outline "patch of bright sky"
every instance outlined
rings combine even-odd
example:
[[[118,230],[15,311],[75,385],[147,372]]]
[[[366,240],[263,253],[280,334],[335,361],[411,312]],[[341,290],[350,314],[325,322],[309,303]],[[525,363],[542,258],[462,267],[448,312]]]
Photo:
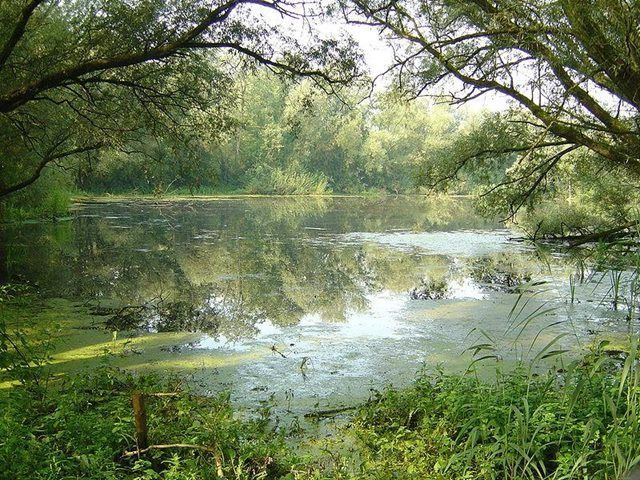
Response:
[[[357,24],[348,24],[344,21],[335,20],[331,21],[314,18],[310,20],[305,20],[287,17],[275,11],[262,8],[258,14],[268,24],[276,27],[285,33],[304,42],[309,41],[316,35],[322,38],[329,38],[343,36],[348,36],[352,38],[359,44],[367,70],[373,78],[378,77],[388,70],[394,61],[393,49],[384,34],[374,27]],[[506,97],[498,93],[491,92],[465,103],[460,108],[471,113],[482,111],[502,111],[508,108],[509,103]],[[435,94],[459,93],[461,88],[459,83],[452,80],[442,85]],[[391,83],[393,72],[377,79],[376,88],[382,90]]]

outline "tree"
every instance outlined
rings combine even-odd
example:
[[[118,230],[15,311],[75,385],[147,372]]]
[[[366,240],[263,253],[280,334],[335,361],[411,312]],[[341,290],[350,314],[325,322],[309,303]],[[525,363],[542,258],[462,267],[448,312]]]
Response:
[[[134,2],[123,0],[5,0],[0,6],[0,199],[35,182],[48,165],[66,163],[72,158],[106,148],[131,148],[137,139],[193,131],[193,124],[207,122],[209,131],[219,130],[225,123],[225,115],[233,100],[230,95],[235,68],[247,69],[247,61],[259,63],[280,73],[310,77],[327,88],[348,82],[358,74],[358,60],[351,41],[321,40],[306,43],[287,37],[259,17],[260,12],[269,11],[282,16],[300,18],[308,5],[288,0],[143,0]]]
[[[343,4],[343,10],[349,21],[369,24],[388,34],[394,43],[396,80],[399,86],[421,96],[437,85],[457,85],[461,88],[451,96],[454,103],[464,103],[490,92],[505,96],[529,114],[510,115],[507,121],[524,134],[510,137],[510,142],[489,142],[455,159],[440,178],[449,178],[475,159],[507,154],[516,155],[511,169],[518,174],[506,179],[507,183],[528,182],[511,206],[512,215],[568,154],[578,161],[593,157],[606,169],[619,169],[636,178],[640,176],[640,32],[638,26],[640,3],[629,0],[439,0],[430,1],[404,0],[354,0]]]

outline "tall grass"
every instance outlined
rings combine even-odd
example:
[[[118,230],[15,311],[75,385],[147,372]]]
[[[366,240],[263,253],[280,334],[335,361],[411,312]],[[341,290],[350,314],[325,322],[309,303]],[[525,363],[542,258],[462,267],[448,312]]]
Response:
[[[542,345],[536,344],[546,330],[564,322],[560,320],[540,327],[535,322],[555,309],[544,302],[534,302],[535,297],[545,292],[545,284],[529,284],[523,288],[509,314],[506,331],[517,343],[526,328],[538,328],[537,333],[515,367],[509,367],[502,361],[497,340],[479,328],[475,330],[481,339],[466,350],[472,353],[473,360],[464,374],[421,373],[412,387],[403,390],[389,389],[377,394],[371,402],[362,408],[350,428],[360,443],[358,453],[363,460],[356,473],[338,466],[336,478],[418,478],[446,480],[463,479],[555,480],[576,479],[626,479],[640,465],[640,419],[640,358],[636,334],[630,334],[626,353],[608,353],[607,342],[603,341],[579,355],[566,356],[568,350],[560,347],[568,333],[561,333]],[[486,361],[495,361],[495,379],[480,374],[480,364],[486,374]]]
[[[355,433],[363,444],[361,474],[345,476],[351,478],[520,479],[621,479],[640,461],[640,424],[638,417],[640,380],[635,343],[622,363],[598,350],[572,363],[560,372],[552,370],[537,376],[524,364],[509,373],[499,370],[495,381],[480,380],[477,375],[421,375],[412,388],[403,391],[387,390],[362,410],[355,422]]]
[[[264,165],[260,165],[249,172],[245,188],[247,193],[256,194],[297,195],[319,195],[331,193],[328,184],[328,179],[322,175],[299,171],[293,168],[282,169]]]
[[[227,398],[208,399],[181,393],[173,403],[162,401],[150,419],[155,441],[213,445],[221,451],[222,469],[228,479],[415,479],[604,480],[625,479],[640,463],[640,355],[637,337],[631,334],[626,352],[609,355],[606,341],[568,359],[560,345],[565,334],[559,334],[542,345],[536,344],[549,325],[543,326],[528,345],[529,354],[513,367],[502,362],[496,340],[478,328],[482,341],[469,348],[475,359],[464,375],[422,371],[410,388],[383,390],[359,408],[354,418],[340,432],[350,447],[325,456],[298,457],[296,450],[288,447],[282,432],[277,433],[267,421],[245,422],[235,420]],[[149,377],[134,377],[105,368],[92,377],[64,378],[61,389],[53,388],[34,400],[27,375],[24,388],[0,396],[0,470],[28,478],[103,478],[170,479],[219,478],[209,457],[197,452],[159,452],[128,461],[120,455],[135,446],[128,393],[143,388],[152,391],[176,387]],[[534,300],[545,291],[545,284],[533,283],[523,287],[507,319],[507,331],[518,341],[526,330],[553,308]],[[479,375],[482,361],[496,360],[495,378]],[[12,346],[5,341],[0,353],[7,354]],[[323,451],[323,440],[315,439],[317,450]],[[299,436],[287,440],[299,442]]]

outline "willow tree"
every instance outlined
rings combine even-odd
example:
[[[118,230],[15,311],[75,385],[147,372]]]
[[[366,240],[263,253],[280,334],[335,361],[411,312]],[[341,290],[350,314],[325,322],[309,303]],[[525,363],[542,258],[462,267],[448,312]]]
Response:
[[[640,3],[634,0],[353,0],[343,3],[344,12],[351,21],[375,26],[391,38],[395,47],[395,69],[399,85],[417,95],[431,93],[439,85],[451,90],[452,102],[464,103],[489,93],[505,97],[520,108],[520,114],[506,118],[512,131],[508,138],[489,128],[483,143],[456,156],[430,180],[434,183],[453,177],[476,160],[510,153],[516,159],[504,184],[520,184],[519,199],[512,202],[512,213],[534,192],[563,160],[570,157],[575,161],[596,161],[605,169],[621,171],[635,178],[640,176]]]
[[[73,158],[106,148],[131,148],[139,135],[177,135],[179,130],[193,133],[194,125],[208,123],[208,130],[215,131],[224,126],[225,113],[231,106],[234,68],[246,66],[246,62],[260,63],[280,73],[307,76],[327,86],[348,82],[357,72],[357,60],[351,42],[311,40],[302,42],[284,35],[262,18],[265,12],[287,18],[298,18],[307,13],[308,5],[292,0],[64,0],[3,0],[0,4],[0,199],[35,182],[46,167],[54,163],[63,167]]]

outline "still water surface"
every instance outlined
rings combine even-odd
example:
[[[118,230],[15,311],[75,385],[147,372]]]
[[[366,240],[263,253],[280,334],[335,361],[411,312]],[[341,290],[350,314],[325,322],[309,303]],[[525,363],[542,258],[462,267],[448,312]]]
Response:
[[[270,398],[298,412],[344,404],[368,397],[371,389],[408,383],[420,368],[464,369],[473,358],[467,347],[479,343],[492,344],[488,353],[506,361],[537,353],[550,340],[565,333],[554,348],[587,344],[595,333],[624,328],[623,312],[614,312],[606,300],[607,284],[603,281],[580,284],[570,296],[569,275],[584,275],[562,252],[536,249],[514,239],[518,233],[475,215],[465,199],[383,198],[223,198],[169,202],[131,201],[77,204],[71,217],[58,222],[4,226],[0,243],[4,279],[25,279],[35,283],[50,300],[33,321],[56,323],[61,329],[52,368],[63,371],[94,367],[107,351],[113,364],[138,370],[169,372],[184,376],[206,393],[229,389],[235,402],[253,407]],[[544,282],[522,297],[511,287],[525,281]]]

